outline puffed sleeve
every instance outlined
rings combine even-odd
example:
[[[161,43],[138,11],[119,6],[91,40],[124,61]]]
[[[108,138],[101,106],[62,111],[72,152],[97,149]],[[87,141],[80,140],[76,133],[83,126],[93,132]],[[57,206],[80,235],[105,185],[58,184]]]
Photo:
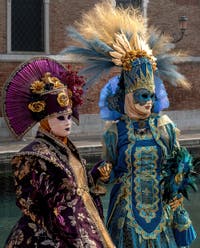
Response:
[[[101,176],[100,171],[97,169],[101,167],[101,166],[105,166],[106,163],[111,163],[113,168],[115,164],[117,157],[117,130],[116,123],[114,122],[108,122],[106,123],[105,132],[103,133],[102,140],[103,151],[102,156],[102,160],[95,164],[93,168],[91,169],[90,173],[89,178],[93,179],[89,181],[93,182],[88,184],[92,185],[93,183],[92,190],[92,191],[97,193],[98,194],[103,195],[106,193],[106,189],[98,184],[98,181]],[[105,180],[104,183],[108,183],[110,181],[114,180],[113,170],[111,170],[110,177],[107,181],[107,182]]]
[[[160,117],[158,122],[158,126],[160,133],[161,139],[164,144],[166,148],[166,150],[165,155],[167,159],[172,157],[174,150],[175,150],[180,147],[179,141],[180,131],[172,121],[167,115],[164,115]]]

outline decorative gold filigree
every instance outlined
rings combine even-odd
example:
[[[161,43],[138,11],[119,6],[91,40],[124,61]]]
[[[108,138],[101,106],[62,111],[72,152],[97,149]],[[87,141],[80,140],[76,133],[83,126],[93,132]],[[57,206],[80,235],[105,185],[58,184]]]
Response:
[[[159,201],[159,189],[158,187],[159,183],[157,179],[157,161],[158,157],[157,150],[156,146],[146,146],[142,147],[136,147],[136,151],[134,155],[135,160],[133,165],[135,169],[134,174],[135,174],[134,179],[135,186],[134,189],[136,196],[135,195],[136,203],[136,207],[140,216],[144,218],[147,223],[150,223],[155,217],[159,207],[158,205]],[[152,135],[151,137],[150,139],[152,139]]]
[[[58,80],[57,79],[54,83],[54,88],[60,88],[65,86]]]
[[[52,73],[48,72],[46,73],[45,73],[43,78],[42,79],[43,82],[45,82],[45,84],[53,84],[53,89],[55,89],[59,88],[64,87],[64,84],[56,77],[51,76],[51,74]]]
[[[125,90],[126,94],[129,93],[131,93],[137,90],[138,89],[144,88],[149,90],[151,92],[155,92],[155,87],[153,74],[150,72],[149,71],[147,67],[146,70],[146,76],[140,68],[140,75],[135,75],[134,82],[135,83],[129,82],[131,81],[126,81],[125,84]]]
[[[29,110],[31,110],[33,112],[38,112],[38,113],[44,110],[46,105],[47,104],[43,101],[38,101],[30,103],[28,105]]]
[[[45,73],[43,77],[42,76],[41,80],[42,81],[38,80],[35,81],[31,84],[30,89],[32,93],[41,94],[45,92],[45,87],[48,83],[49,84],[53,86],[52,90],[65,87],[63,83],[61,83],[61,81],[56,77],[52,77],[50,72],[46,72],[48,73]]]
[[[164,215],[164,214],[160,217],[160,221],[156,227],[152,232],[148,232],[146,231],[142,228],[134,217],[132,213],[132,194],[131,194],[124,200],[128,201],[127,202],[125,208],[125,209],[128,213],[127,216],[128,220],[128,224],[132,227],[134,227],[137,233],[143,237],[141,238],[148,239],[155,239],[159,233],[161,233],[166,225],[166,219]],[[132,176],[128,177],[128,174],[133,176],[133,169],[132,154],[132,150],[135,144],[136,138],[135,136],[131,119],[128,117],[123,117],[126,123],[126,127],[128,130],[128,134],[129,144],[127,149],[125,153],[126,155],[125,162],[126,160],[127,165],[128,173],[123,187],[127,187],[126,188],[130,193],[132,193],[133,189],[132,184]],[[123,196],[119,194],[118,198],[122,197]],[[150,137],[147,137],[148,140],[150,140]],[[139,177],[138,175],[138,180],[140,180]],[[143,190],[143,186],[141,185],[141,186]],[[157,196],[158,198],[158,192],[157,194],[156,192]],[[135,175],[136,174],[134,174],[133,179]],[[156,210],[154,210],[155,214]],[[122,191],[123,190],[119,191],[122,192]],[[155,187],[154,185],[153,188]]]
[[[64,92],[60,92],[57,97],[57,101],[61,107],[65,107],[69,105],[70,105],[70,100],[67,94],[63,91]]]
[[[153,70],[155,71],[156,69],[156,65],[155,58],[152,56],[148,55],[146,51],[142,50],[138,50],[140,49],[136,50],[133,50],[129,52],[125,52],[127,53],[121,58],[122,66],[124,70],[129,71],[132,69],[132,62],[137,59],[143,57],[144,57],[148,58],[152,65]]]

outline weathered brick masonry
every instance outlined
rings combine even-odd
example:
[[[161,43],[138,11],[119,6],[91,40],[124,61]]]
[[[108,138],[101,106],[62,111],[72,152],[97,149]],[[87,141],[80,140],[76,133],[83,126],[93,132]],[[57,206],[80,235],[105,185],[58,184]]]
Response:
[[[187,51],[187,55],[191,56],[200,57],[200,48],[199,44],[200,40],[200,34],[199,30],[200,22],[200,1],[196,0],[150,0],[148,6],[147,12],[149,24],[153,24],[157,26],[161,32],[172,34],[179,32],[178,23],[178,17],[184,15],[188,16],[188,27],[185,38],[178,43],[177,44],[177,50]],[[50,55],[55,55],[68,45],[73,43],[67,38],[66,29],[67,26],[73,24],[76,20],[80,20],[81,13],[91,8],[98,1],[92,0],[72,0],[60,0],[54,1],[50,0],[49,3],[50,14],[49,18],[50,22]],[[178,65],[179,69],[187,78],[192,85],[192,89],[188,91],[166,85],[169,94],[170,102],[170,106],[169,110],[189,110],[200,109],[200,81],[199,77],[200,67],[200,62],[196,62],[192,62],[182,63]],[[100,89],[109,77],[105,77],[101,79],[101,82],[90,88],[85,97],[85,101],[80,110],[81,114],[93,114],[98,113],[98,102]],[[7,0],[0,0],[0,54],[7,54],[7,38],[6,28],[7,8],[6,10]],[[0,60],[0,91],[3,84],[12,71],[21,62],[6,62]],[[76,65],[77,69],[82,65]]]

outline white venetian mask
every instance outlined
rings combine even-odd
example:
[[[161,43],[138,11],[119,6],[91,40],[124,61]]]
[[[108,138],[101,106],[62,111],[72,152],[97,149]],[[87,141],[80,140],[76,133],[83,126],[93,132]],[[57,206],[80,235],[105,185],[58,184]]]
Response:
[[[67,114],[63,114],[53,117],[49,117],[48,120],[49,125],[52,133],[56,136],[62,137],[66,137],[70,134],[72,122],[72,116]]]

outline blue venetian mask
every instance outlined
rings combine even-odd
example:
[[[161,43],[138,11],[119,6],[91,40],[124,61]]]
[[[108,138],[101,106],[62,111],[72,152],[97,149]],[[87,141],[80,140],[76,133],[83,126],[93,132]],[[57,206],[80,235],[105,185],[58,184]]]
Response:
[[[155,94],[144,88],[140,88],[142,89],[137,89],[133,94],[133,99],[135,104],[145,105],[146,103],[147,102],[151,100],[154,104],[155,98]]]

